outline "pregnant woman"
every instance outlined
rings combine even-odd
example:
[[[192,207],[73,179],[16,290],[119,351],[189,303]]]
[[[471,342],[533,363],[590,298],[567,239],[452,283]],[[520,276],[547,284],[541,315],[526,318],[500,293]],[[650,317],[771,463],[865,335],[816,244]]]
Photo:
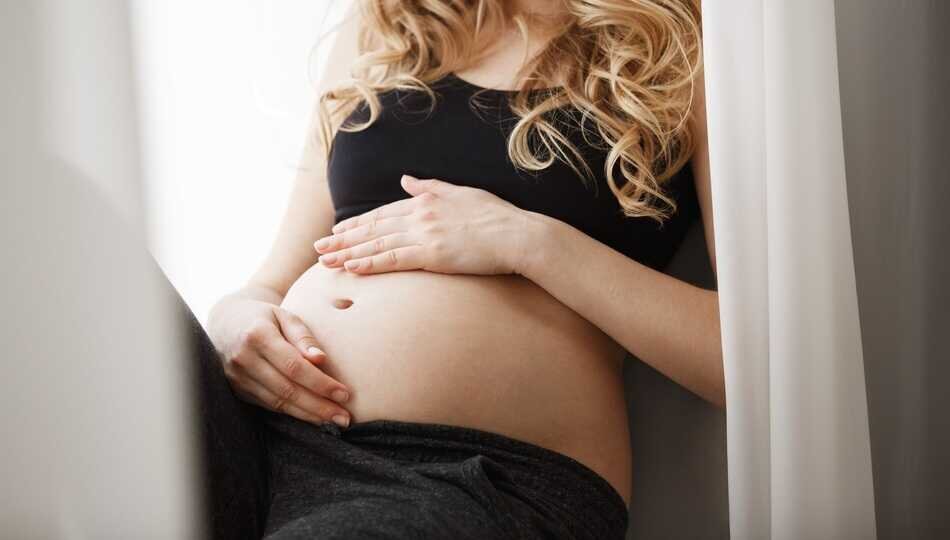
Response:
[[[273,250],[245,288],[222,299],[210,313],[208,336],[199,336],[206,351],[203,379],[215,531],[222,537],[323,538],[623,538],[631,490],[631,456],[622,375],[625,354],[631,353],[716,406],[724,406],[717,295],[662,273],[693,219],[702,218],[710,257],[714,257],[704,115],[699,8],[689,0],[364,0],[343,30],[316,113],[312,138]]]

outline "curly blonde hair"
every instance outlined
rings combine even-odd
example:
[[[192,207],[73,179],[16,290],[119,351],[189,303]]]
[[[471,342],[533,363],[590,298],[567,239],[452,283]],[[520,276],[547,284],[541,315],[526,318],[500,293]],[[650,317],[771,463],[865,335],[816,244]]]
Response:
[[[601,145],[608,152],[603,173],[627,217],[650,217],[661,223],[676,210],[676,203],[660,186],[690,160],[694,144],[688,125],[695,90],[694,85],[702,63],[700,12],[697,0],[553,0],[563,3],[565,19],[562,29],[521,69],[519,89],[509,103],[517,121],[508,139],[508,153],[513,164],[525,170],[540,171],[560,159],[586,180],[593,174],[570,140],[556,127],[566,106],[580,112],[572,116],[587,143]],[[507,0],[360,0],[363,18],[360,31],[359,56],[351,70],[351,79],[319,96],[319,140],[328,154],[335,130],[356,131],[368,128],[381,114],[377,93],[396,89],[425,91],[436,102],[429,83],[477,63],[495,37],[515,24],[527,40],[527,15],[512,12]],[[341,120],[361,102],[370,108],[367,121],[345,126]],[[602,141],[593,143],[587,133],[597,133]]]

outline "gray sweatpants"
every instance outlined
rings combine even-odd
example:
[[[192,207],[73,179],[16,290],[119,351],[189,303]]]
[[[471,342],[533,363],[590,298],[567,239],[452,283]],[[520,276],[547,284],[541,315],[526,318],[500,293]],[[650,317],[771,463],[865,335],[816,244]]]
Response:
[[[627,509],[621,497],[606,480],[566,455],[495,433],[449,425],[381,420],[358,422],[343,430],[332,423],[317,427],[283,415],[268,414],[271,498],[266,534],[269,539],[327,538],[332,539],[375,538],[411,539],[539,539],[543,538],[622,539],[627,525]]]

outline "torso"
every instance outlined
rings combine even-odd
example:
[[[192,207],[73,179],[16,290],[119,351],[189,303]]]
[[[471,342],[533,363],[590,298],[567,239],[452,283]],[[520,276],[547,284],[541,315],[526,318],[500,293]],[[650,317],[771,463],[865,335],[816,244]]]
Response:
[[[418,271],[359,276],[317,264],[302,275],[289,290],[282,305],[302,317],[327,353],[326,371],[353,390],[347,406],[356,422],[383,419],[441,423],[478,428],[533,443],[570,456],[600,474],[629,502],[631,457],[622,376],[623,349],[600,330],[532,282],[518,276],[449,275]],[[433,116],[425,117],[426,98],[404,92],[381,96],[385,113],[366,131],[337,134],[327,173],[338,221],[408,195],[398,185],[403,173],[487,189],[525,209],[545,213],[570,224],[635,259],[655,268],[665,266],[697,211],[691,178],[685,170],[671,184],[682,208],[660,231],[649,219],[625,219],[601,174],[595,191],[560,162],[535,175],[516,171],[507,160],[505,141],[507,135],[503,93],[488,93],[487,100],[497,104],[479,119],[460,96],[476,88],[452,76],[433,87],[445,90]],[[595,172],[604,165],[602,152],[584,152]]]
[[[630,469],[626,410],[621,376],[623,352],[609,337],[531,282],[516,276],[447,275],[418,271],[361,276],[317,264],[300,277],[285,297],[283,307],[302,316],[329,357],[322,369],[353,390],[348,406],[354,422],[382,419],[440,423],[478,428],[540,445],[573,457],[607,479],[626,500],[629,495]],[[353,302],[346,310],[334,306],[341,298]]]

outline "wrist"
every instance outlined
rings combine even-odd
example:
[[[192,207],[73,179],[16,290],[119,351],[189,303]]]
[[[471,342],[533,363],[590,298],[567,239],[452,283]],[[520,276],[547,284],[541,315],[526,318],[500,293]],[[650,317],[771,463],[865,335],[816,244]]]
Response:
[[[229,293],[219,299],[212,307],[209,311],[207,317],[207,326],[208,334],[215,346],[220,348],[222,340],[226,339],[230,333],[229,328],[233,318],[235,302],[241,299],[236,293]]]
[[[550,217],[540,213],[529,211],[524,211],[524,217],[519,244],[518,255],[513,266],[513,273],[532,279],[538,269],[544,267],[546,254],[550,253],[552,240],[556,237],[556,228],[558,221]]]
[[[280,304],[281,297],[271,290],[250,284],[221,297],[208,312],[208,332],[213,341],[219,341],[222,337],[226,338],[238,330],[234,325],[240,325],[247,316],[261,313],[267,308]]]

